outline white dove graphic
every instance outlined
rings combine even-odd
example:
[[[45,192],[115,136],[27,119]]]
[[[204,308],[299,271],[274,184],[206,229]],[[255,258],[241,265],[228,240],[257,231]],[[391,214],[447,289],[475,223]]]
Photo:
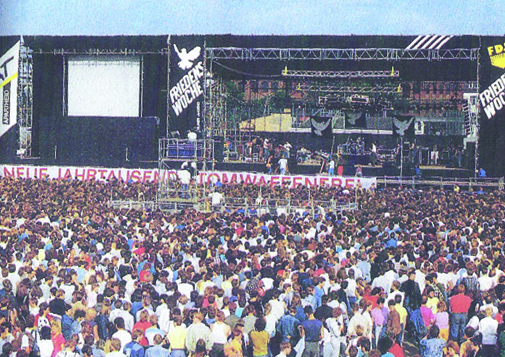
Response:
[[[180,60],[178,63],[178,65],[182,70],[186,70],[190,69],[193,65],[193,61],[197,58],[199,57],[201,50],[201,46],[197,46],[189,52],[187,52],[186,48],[181,48],[183,49],[179,51],[179,50],[176,44],[174,44],[174,48]]]
[[[393,118],[393,122],[397,129],[396,128],[396,133],[400,136],[404,136],[405,132],[410,126],[414,120],[414,117],[413,117],[407,122],[403,122],[397,119],[398,118]]]
[[[347,121],[348,121],[350,125],[356,125],[356,120],[360,118],[361,117],[361,113],[347,113]]]
[[[314,129],[314,134],[318,136],[322,136],[323,134],[322,132],[328,127],[331,121],[331,118],[330,118],[324,123],[320,123],[315,120],[312,117],[311,122]]]

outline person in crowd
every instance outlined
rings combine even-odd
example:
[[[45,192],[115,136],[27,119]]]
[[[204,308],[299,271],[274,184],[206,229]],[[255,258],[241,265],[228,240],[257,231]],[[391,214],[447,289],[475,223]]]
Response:
[[[421,340],[420,344],[422,353],[422,357],[443,357],[443,350],[447,343],[444,339],[439,338],[440,331],[437,325],[432,325],[429,330],[427,335]]]
[[[165,348],[161,345],[163,341],[163,337],[159,334],[158,334],[154,336],[154,345],[146,349],[145,354],[146,357],[168,357],[170,354],[169,350]]]

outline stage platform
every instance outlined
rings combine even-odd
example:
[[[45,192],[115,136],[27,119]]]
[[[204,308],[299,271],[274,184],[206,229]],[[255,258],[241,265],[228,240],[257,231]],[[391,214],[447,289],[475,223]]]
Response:
[[[473,170],[461,168],[455,168],[442,165],[420,165],[422,178],[470,178],[475,176]],[[209,162],[205,163],[207,170],[230,171],[235,171],[263,173],[269,172],[264,162],[250,162],[228,161],[226,162]],[[374,166],[370,165],[366,165],[362,166],[363,176],[372,177],[399,176],[402,170],[403,176],[415,176],[414,166],[410,165],[404,165],[403,170],[393,164],[388,163]],[[290,161],[288,165],[289,173],[293,174],[312,175],[325,174],[326,170],[321,173],[321,164],[317,163],[298,163]],[[357,165],[343,165],[343,175],[348,176],[355,176]],[[167,162],[172,169],[179,169],[184,161],[177,160]],[[199,162],[198,168],[203,169],[203,162]]]

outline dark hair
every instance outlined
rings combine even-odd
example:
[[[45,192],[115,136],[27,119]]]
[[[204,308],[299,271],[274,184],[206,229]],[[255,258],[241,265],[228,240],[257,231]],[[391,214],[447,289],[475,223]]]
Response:
[[[93,356],[93,354],[91,346],[87,345],[84,345],[82,349],[82,354],[84,355]]]
[[[266,326],[266,322],[264,318],[257,318],[255,322],[254,327],[256,330],[257,331],[262,331],[264,330]]]
[[[40,331],[40,338],[43,340],[51,340],[51,328],[48,326],[43,326]]]
[[[205,352],[207,351],[206,346],[206,344],[204,340],[203,339],[199,339],[196,344],[195,352],[198,353]]]
[[[472,327],[471,326],[467,327],[464,331],[465,334],[468,338],[472,338],[473,337],[475,333],[475,329]]]
[[[428,334],[429,338],[437,338],[439,335],[440,330],[438,326],[437,325],[433,325],[429,330]]]
[[[366,351],[370,351],[371,347],[371,345],[370,340],[366,337],[363,336],[358,339],[357,347],[361,347]]]
[[[124,319],[121,317],[117,317],[114,321],[114,323],[118,329],[124,329],[125,325]]]
[[[377,346],[378,350],[380,351],[382,355],[386,354],[392,346],[393,344],[393,340],[390,338],[386,336],[379,339]]]

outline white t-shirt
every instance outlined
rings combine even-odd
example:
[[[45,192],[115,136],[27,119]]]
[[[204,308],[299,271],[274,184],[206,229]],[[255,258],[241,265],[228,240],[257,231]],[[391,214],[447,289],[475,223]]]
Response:
[[[208,196],[210,196],[212,205],[219,205],[221,202],[223,198],[223,195],[219,192],[213,192]]]

